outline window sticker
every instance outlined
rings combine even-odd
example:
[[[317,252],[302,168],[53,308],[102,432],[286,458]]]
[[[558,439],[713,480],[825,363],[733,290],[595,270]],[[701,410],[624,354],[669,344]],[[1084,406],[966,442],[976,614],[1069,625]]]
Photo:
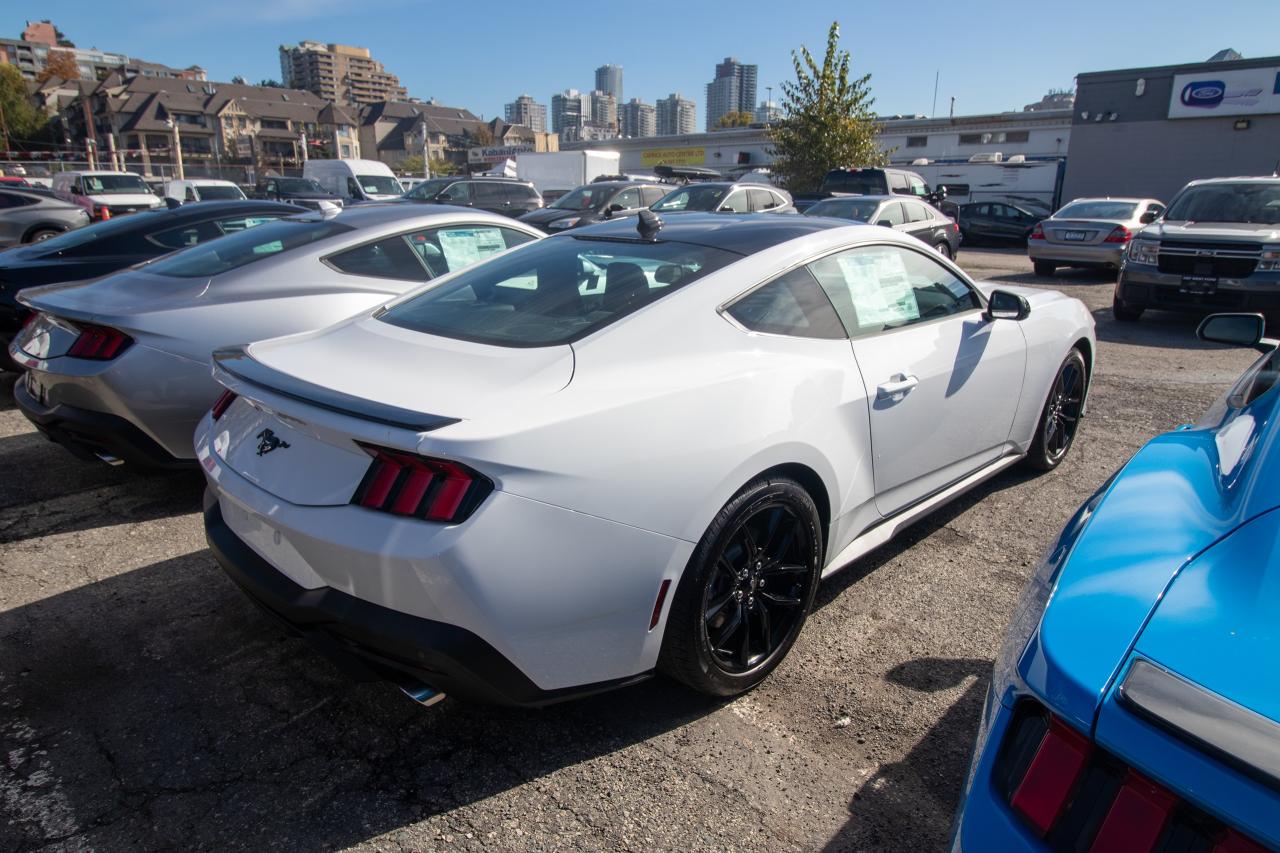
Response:
[[[856,312],[859,326],[866,327],[898,326],[918,319],[920,314],[914,290],[911,286],[901,255],[895,251],[850,252],[840,255],[837,259],[846,280]]]
[[[438,239],[450,271],[454,271],[477,262],[486,257],[506,250],[506,245],[500,228],[468,228],[466,229],[444,229],[438,232]]]

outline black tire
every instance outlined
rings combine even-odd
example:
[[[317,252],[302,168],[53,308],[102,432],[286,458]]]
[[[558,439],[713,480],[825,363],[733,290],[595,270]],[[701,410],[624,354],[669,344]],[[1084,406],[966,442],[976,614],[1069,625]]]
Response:
[[[935,249],[942,257],[949,259],[954,258],[949,244],[945,241],[941,241],[935,245]]]
[[[1114,319],[1121,322],[1137,322],[1144,312],[1143,308],[1126,305],[1118,296],[1113,297],[1112,311]]]
[[[1038,276],[1048,277],[1053,276],[1058,266],[1054,262],[1040,261],[1034,261],[1033,264],[1034,273]]]
[[[808,492],[795,481],[781,477],[761,477],[741,489],[715,517],[694,552],[678,586],[668,616],[659,663],[660,670],[701,693],[724,697],[740,694],[758,685],[787,654],[804,624],[813,603],[823,559],[824,538],[818,510]]]
[[[1025,461],[1030,468],[1047,472],[1057,467],[1065,458],[1074,441],[1082,413],[1089,378],[1084,355],[1074,347],[1066,356],[1055,376],[1038,422],[1035,436]]]
[[[24,240],[25,243],[34,243],[58,236],[63,232],[59,230],[50,228],[39,228],[29,233]]]

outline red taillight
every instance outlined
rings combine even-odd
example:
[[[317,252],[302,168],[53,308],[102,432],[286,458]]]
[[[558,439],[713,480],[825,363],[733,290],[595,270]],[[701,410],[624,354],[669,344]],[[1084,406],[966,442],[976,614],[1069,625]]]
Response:
[[[1128,243],[1132,238],[1132,233],[1129,229],[1122,225],[1118,225],[1113,230],[1104,240],[1105,243],[1118,244]]]
[[[423,457],[401,451],[361,444],[361,448],[374,459],[351,501],[357,505],[398,515],[445,522],[464,521],[492,489],[492,484],[487,478],[456,462]]]
[[[99,221],[105,221],[111,218],[110,208],[105,205],[95,205],[93,208],[93,218]]]
[[[960,227],[958,223],[953,220],[951,223],[951,227],[954,233],[960,233]]]
[[[117,330],[109,327],[86,324],[77,324],[80,330],[80,334],[68,350],[67,355],[76,358],[107,361],[116,358],[132,343],[132,338]]]
[[[213,405],[211,409],[212,420],[216,421],[222,417],[238,395],[229,389],[222,392]]]
[[[1042,240],[1046,238],[1041,224],[1037,222],[1028,238],[1030,239],[1037,240]]]
[[[1152,850],[1168,822],[1172,811],[1179,801],[1177,796],[1130,769],[1093,841],[1090,853],[1126,853],[1130,851]]]
[[[1037,751],[1021,781],[1013,793],[1011,805],[1026,818],[1041,836],[1045,835],[1057,820],[1067,803],[1086,764],[1091,747],[1088,739],[1057,719],[1052,718]]]

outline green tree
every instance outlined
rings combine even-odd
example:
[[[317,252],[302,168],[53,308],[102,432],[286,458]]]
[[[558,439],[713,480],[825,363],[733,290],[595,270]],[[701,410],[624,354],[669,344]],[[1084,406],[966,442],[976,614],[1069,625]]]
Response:
[[[47,122],[47,118],[32,105],[27,96],[27,85],[20,72],[14,64],[0,63],[0,150],[8,149],[15,140],[31,140],[39,137]]]
[[[731,111],[720,118],[716,124],[716,128],[725,128],[748,127],[755,122],[754,116],[751,112],[745,111]]]
[[[878,143],[880,127],[872,110],[874,101],[869,88],[870,74],[850,80],[850,53],[839,48],[839,23],[833,22],[828,33],[826,53],[820,65],[805,46],[791,53],[797,80],[783,82],[783,119],[771,129],[772,152],[776,160],[771,168],[782,177],[792,192],[809,192],[817,190],[826,172],[831,168],[882,165],[888,159]]]
[[[422,174],[423,168],[423,157],[419,153],[405,158],[397,167],[397,171],[408,176],[418,176]],[[457,165],[446,160],[434,157],[429,160],[430,173],[433,177],[454,174],[457,170]]]
[[[459,170],[457,164],[442,158],[432,157],[429,162],[430,168],[430,172],[432,176],[443,176],[456,174]]]

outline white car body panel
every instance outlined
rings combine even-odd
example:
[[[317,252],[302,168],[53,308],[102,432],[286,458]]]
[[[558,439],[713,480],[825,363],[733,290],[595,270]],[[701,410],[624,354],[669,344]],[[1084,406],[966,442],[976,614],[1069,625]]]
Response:
[[[498,648],[541,688],[552,690],[635,676],[655,667],[670,597],[647,629],[661,582],[677,583],[694,548],[715,515],[744,484],[779,465],[812,474],[830,511],[824,576],[881,543],[901,527],[1021,458],[1031,443],[1051,381],[1069,350],[1082,340],[1092,362],[1093,319],[1081,302],[1050,292],[1014,287],[1033,307],[1025,321],[983,320],[977,311],[866,338],[830,340],[748,332],[718,310],[744,292],[798,265],[858,243],[892,243],[930,254],[913,239],[870,226],[834,227],[757,251],[569,345],[517,348],[446,339],[390,325],[368,314],[310,334],[249,345],[249,357],[275,371],[373,402],[460,420],[427,432],[389,426],[279,393],[214,366],[217,381],[241,395],[220,419],[203,418],[194,441],[212,491],[232,527],[265,559],[301,585],[320,583],[388,608],[465,627]],[[491,479],[495,489],[472,517],[457,525],[436,525],[347,505],[369,459],[357,441],[463,463]],[[876,386],[904,368],[920,373],[914,407],[882,423],[896,446],[874,455]],[[252,450],[265,425],[293,447],[264,457]],[[945,365],[959,350],[970,370],[959,384]],[[910,440],[930,444],[930,453],[907,464],[904,448]],[[887,518],[885,508],[914,501],[907,512]],[[877,506],[877,476],[890,485]]]

